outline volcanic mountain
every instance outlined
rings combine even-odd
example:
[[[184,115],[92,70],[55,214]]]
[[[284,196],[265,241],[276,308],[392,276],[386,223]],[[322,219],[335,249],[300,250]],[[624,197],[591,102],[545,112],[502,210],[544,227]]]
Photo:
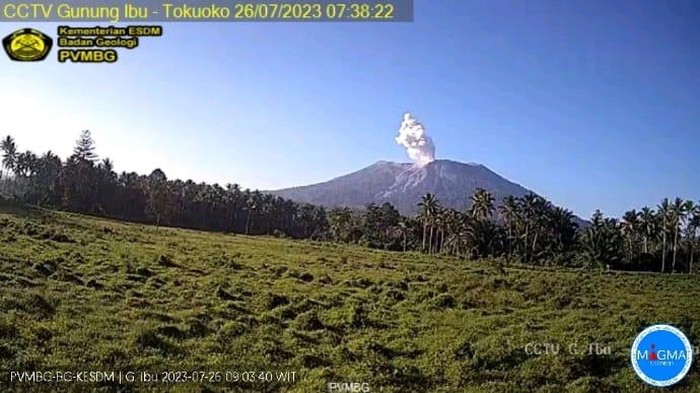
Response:
[[[426,193],[434,193],[442,205],[463,211],[471,205],[470,197],[478,187],[487,190],[494,196],[497,206],[508,195],[520,197],[533,192],[504,178],[480,164],[468,164],[447,160],[435,160],[421,167],[413,164],[381,161],[355,172],[322,183],[268,192],[298,202],[311,203],[328,207],[344,206],[355,207],[364,207],[368,204],[390,202],[403,214],[414,214],[417,210],[417,204]]]

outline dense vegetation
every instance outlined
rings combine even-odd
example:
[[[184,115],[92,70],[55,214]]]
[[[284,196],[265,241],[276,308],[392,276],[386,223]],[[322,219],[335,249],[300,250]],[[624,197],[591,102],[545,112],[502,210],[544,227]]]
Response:
[[[381,251],[330,242],[298,241],[146,226],[39,209],[10,210],[0,206],[0,391],[95,391],[89,383],[10,383],[7,370],[199,371],[212,372],[252,371],[297,372],[296,382],[257,382],[151,385],[157,391],[212,391],[325,392],[328,382],[367,382],[373,391],[401,392],[654,392],[637,378],[629,364],[629,348],[635,336],[651,323],[666,322],[680,327],[695,345],[700,337],[700,288],[694,275],[590,271],[466,261],[451,256]],[[676,392],[698,391],[700,372],[694,366],[689,375],[672,390]],[[102,382],[105,391],[134,391],[138,386]]]
[[[700,207],[692,201],[678,198],[672,201],[665,199],[654,209],[647,207],[626,212],[620,220],[595,212],[587,228],[579,228],[572,212],[553,205],[542,197],[532,194],[521,198],[507,197],[497,205],[488,191],[478,190],[471,198],[471,208],[465,213],[442,207],[431,193],[423,196],[417,217],[402,217],[391,204],[371,205],[361,211],[339,207],[328,211],[322,207],[302,204],[230,184],[223,186],[170,179],[158,168],[147,176],[134,173],[115,174],[110,159],[99,160],[90,133],[85,130],[77,142],[73,154],[64,162],[51,151],[39,156],[29,151],[20,153],[10,135],[2,141],[3,180],[0,194],[6,199],[75,212],[137,222],[204,230],[322,240],[360,244],[375,248],[399,251],[417,251],[471,258],[501,257],[504,261],[550,266],[605,267],[614,269],[671,272],[694,272],[693,262],[698,245],[697,231],[700,226]]]

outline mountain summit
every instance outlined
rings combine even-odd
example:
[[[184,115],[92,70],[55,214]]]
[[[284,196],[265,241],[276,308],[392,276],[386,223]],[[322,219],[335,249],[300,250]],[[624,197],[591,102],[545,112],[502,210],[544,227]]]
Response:
[[[429,192],[434,194],[443,205],[463,211],[471,205],[470,197],[478,187],[487,190],[494,196],[496,205],[500,205],[503,198],[509,195],[520,197],[533,192],[500,176],[483,165],[462,163],[449,160],[436,160],[421,166],[412,164],[381,161],[355,172],[322,183],[273,191],[269,192],[298,202],[311,203],[328,207],[342,206],[363,207],[371,203],[391,202],[402,214],[414,214],[417,210],[417,204],[423,195]]]

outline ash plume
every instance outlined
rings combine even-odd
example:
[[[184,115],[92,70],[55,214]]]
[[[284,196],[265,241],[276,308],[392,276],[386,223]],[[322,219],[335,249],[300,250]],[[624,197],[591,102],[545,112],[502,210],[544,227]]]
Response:
[[[399,134],[395,139],[396,142],[406,148],[407,154],[416,165],[423,166],[435,160],[435,146],[432,140],[428,135],[423,125],[419,122],[409,113],[405,113],[400,127]]]

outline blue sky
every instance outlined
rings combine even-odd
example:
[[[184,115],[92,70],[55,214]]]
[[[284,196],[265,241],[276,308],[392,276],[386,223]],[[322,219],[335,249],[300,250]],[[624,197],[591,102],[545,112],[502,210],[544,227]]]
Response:
[[[95,65],[57,64],[54,54],[44,63],[20,64],[0,57],[0,134],[13,134],[21,148],[41,152],[49,149],[67,157],[81,129],[92,130],[100,155],[114,159],[116,169],[146,173],[159,166],[170,177],[270,189],[323,181],[381,160],[408,161],[406,154],[394,141],[404,111],[411,111],[427,128],[437,147],[437,157],[484,164],[508,179],[521,184],[586,218],[597,208],[617,217],[630,208],[657,204],[663,196],[700,199],[700,3],[692,0],[656,1],[512,1],[416,0],[413,23],[166,23],[163,38],[143,38],[138,49],[121,51],[118,63]],[[0,28],[2,36],[24,25],[3,23]],[[45,33],[54,34],[57,24],[36,24]]]

